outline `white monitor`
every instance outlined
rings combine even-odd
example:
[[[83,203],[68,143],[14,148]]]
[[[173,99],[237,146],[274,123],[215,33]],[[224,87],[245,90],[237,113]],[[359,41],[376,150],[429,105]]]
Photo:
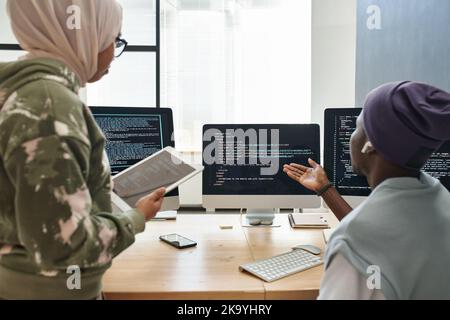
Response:
[[[203,164],[205,168],[203,174],[203,205],[207,210],[218,209],[247,209],[257,214],[258,210],[266,214],[271,210],[299,208],[318,208],[321,204],[320,198],[316,195],[288,177],[283,171],[283,164],[295,163],[306,164],[309,157],[320,162],[320,128],[317,124],[296,125],[262,124],[254,125],[224,125],[204,125],[203,130]]]

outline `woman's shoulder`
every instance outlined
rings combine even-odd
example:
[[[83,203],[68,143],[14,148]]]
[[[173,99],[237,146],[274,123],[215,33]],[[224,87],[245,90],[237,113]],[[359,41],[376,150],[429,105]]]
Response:
[[[49,75],[28,83],[20,88],[16,91],[17,95],[24,103],[28,103],[37,114],[48,113],[56,117],[63,116],[69,112],[77,112],[82,114],[83,103],[77,94],[67,87],[65,78],[54,75]]]
[[[24,85],[12,93],[6,100],[0,111],[0,126],[2,134],[0,137],[0,147],[4,150],[14,148],[15,144],[19,145],[24,142],[41,137],[55,135],[76,139],[88,145],[89,141],[86,125],[83,113],[84,105],[76,93],[67,88],[64,84],[53,79],[40,79]]]

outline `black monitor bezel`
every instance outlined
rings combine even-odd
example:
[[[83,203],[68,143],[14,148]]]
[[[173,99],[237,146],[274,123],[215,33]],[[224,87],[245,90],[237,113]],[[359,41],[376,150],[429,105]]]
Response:
[[[203,125],[202,132],[202,138],[208,129],[213,129],[219,127],[233,127],[229,129],[233,129],[238,128],[243,126],[257,128],[261,126],[286,127],[296,126],[309,127],[314,127],[318,137],[318,145],[317,152],[318,156],[317,161],[320,165],[321,159],[321,148],[320,129],[320,125],[312,123],[308,124],[260,124],[254,124],[248,123],[242,124],[207,124]],[[207,180],[205,174],[206,169],[202,174],[202,194],[207,196],[212,194],[207,189]],[[291,195],[289,194],[281,196],[312,196],[308,193],[303,195]],[[204,143],[202,140],[202,155],[204,151]],[[202,165],[204,166],[206,165],[202,156]],[[247,195],[250,197],[255,195]],[[235,194],[229,194],[232,196]],[[237,193],[236,196],[240,196]]]
[[[140,114],[148,112],[150,114],[162,115],[167,116],[168,131],[166,127],[164,130],[170,132],[169,137],[163,137],[164,147],[168,147],[169,146],[175,148],[175,136],[174,131],[173,112],[171,108],[166,108],[144,107],[135,107],[113,106],[90,106],[88,107],[94,117],[97,113],[96,111],[107,108],[110,110],[112,109],[118,113],[122,113]],[[175,196],[179,195],[178,187],[166,195],[166,197]]]
[[[333,147],[328,147],[333,145],[334,134],[333,129],[334,125],[333,122],[336,116],[346,115],[355,116],[359,116],[364,108],[355,108],[329,108],[325,109],[324,116],[324,148],[323,152],[324,160],[324,168],[331,182],[334,183],[337,190],[341,195],[345,196],[366,197],[370,195],[371,191],[370,189],[362,189],[358,191],[352,192],[346,190],[335,184],[335,182],[331,180],[334,175],[333,160],[335,155],[334,154],[335,151]]]
[[[139,107],[107,106],[90,106],[89,108],[94,116],[97,113],[94,111],[104,108],[108,108],[113,109],[119,113],[123,112],[127,113],[136,114],[143,113],[142,111],[148,112],[152,114],[157,114],[166,115],[168,120],[169,130],[171,133],[169,139],[164,138],[163,140],[165,145],[163,146],[165,147],[169,146],[175,148],[174,127],[173,116],[173,112],[171,108],[165,108],[143,107]]]

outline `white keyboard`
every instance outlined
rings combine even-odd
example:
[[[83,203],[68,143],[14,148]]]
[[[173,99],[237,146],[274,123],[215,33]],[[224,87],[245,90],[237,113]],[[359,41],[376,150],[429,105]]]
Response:
[[[239,266],[240,271],[246,271],[262,279],[267,282],[271,282],[291,275],[323,264],[323,260],[321,258],[301,249],[297,249],[274,257]]]

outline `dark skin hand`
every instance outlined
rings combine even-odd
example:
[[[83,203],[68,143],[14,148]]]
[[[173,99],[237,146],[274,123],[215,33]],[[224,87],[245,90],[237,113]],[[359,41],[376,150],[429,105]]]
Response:
[[[292,179],[296,181],[308,189],[317,193],[330,183],[325,171],[321,166],[311,159],[308,160],[310,167],[308,167],[293,163],[284,166],[283,171]],[[335,215],[340,222],[346,215],[352,211],[352,209],[346,201],[342,197],[334,187],[330,187],[322,196],[324,200],[330,209]]]

